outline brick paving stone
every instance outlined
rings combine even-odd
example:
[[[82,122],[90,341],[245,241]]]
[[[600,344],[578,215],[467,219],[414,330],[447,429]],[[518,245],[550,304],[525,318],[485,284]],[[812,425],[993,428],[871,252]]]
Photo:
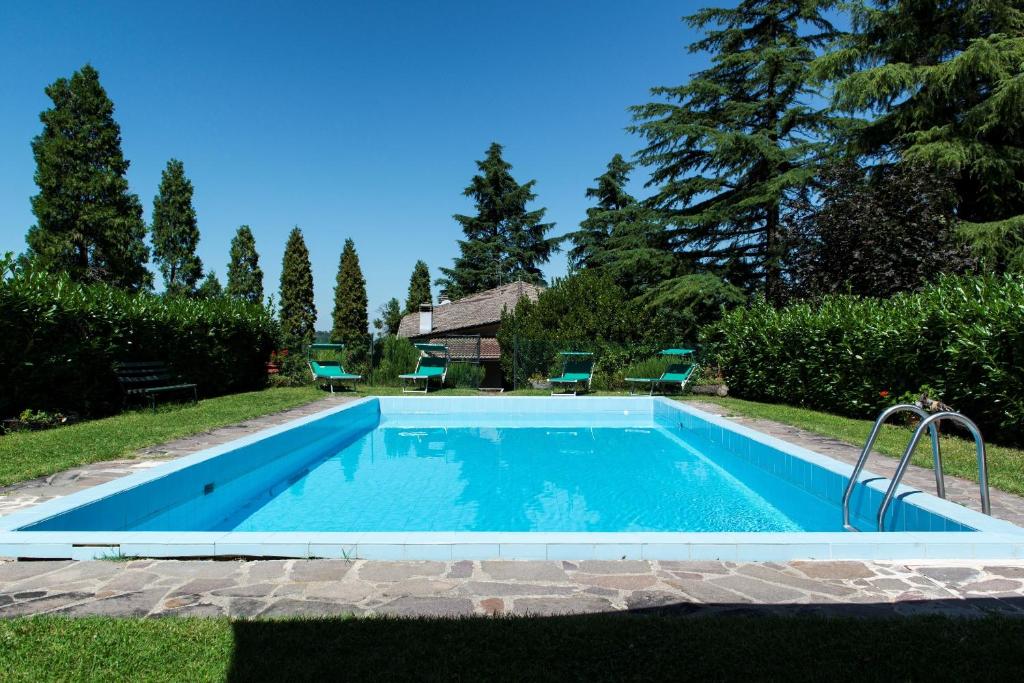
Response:
[[[399,581],[416,576],[440,576],[446,569],[445,563],[433,561],[415,562],[380,562],[366,562],[358,568],[359,578],[369,581],[382,581],[386,582]]]
[[[613,610],[611,602],[604,598],[586,595],[580,595],[571,597],[526,597],[514,599],[512,613],[522,615],[531,615],[546,616],[551,615],[606,612]]]
[[[474,565],[472,561],[463,560],[455,562],[446,576],[453,579],[466,578],[472,576]]]
[[[405,596],[392,601],[374,610],[376,613],[399,616],[424,616],[428,615],[443,616],[467,616],[475,613],[472,601],[467,598],[435,597],[425,597]]]
[[[551,581],[567,581],[568,577],[560,563],[539,561],[530,562],[518,561],[482,561],[481,569],[493,579],[502,580]]]
[[[493,616],[501,615],[505,609],[504,601],[499,598],[487,598],[480,601],[480,606],[484,613]]]

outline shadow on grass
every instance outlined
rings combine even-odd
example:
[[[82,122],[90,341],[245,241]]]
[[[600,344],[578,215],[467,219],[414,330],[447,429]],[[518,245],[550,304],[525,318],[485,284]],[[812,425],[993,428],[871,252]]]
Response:
[[[234,650],[228,676],[231,680],[336,678],[462,680],[588,680],[659,679],[920,680],[1018,679],[1024,668],[1024,620],[991,615],[970,619],[931,615],[899,616],[891,604],[762,606],[725,604],[717,605],[679,605],[617,613],[543,617],[397,618],[383,617],[232,621]],[[960,600],[903,604],[924,612],[967,602]],[[989,602],[980,601],[968,607],[976,617]],[[1012,606],[1003,601],[1000,606],[1024,610],[1024,598]]]

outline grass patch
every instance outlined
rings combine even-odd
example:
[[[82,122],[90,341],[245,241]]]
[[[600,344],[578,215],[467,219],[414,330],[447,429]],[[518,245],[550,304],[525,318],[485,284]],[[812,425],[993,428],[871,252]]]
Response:
[[[785,405],[761,403],[732,398],[689,396],[686,400],[698,400],[716,404],[739,415],[776,421],[862,447],[870,432],[874,421],[848,418],[813,410]],[[990,486],[1019,495],[1024,495],[1024,450],[991,444],[986,444]],[[941,445],[944,473],[975,481],[978,477],[976,454],[973,441],[955,436],[941,436]],[[896,458],[902,456],[912,434],[907,426],[885,425],[873,449],[879,453]],[[912,463],[931,470],[933,464],[929,438],[922,438],[912,457]],[[871,468],[870,459],[866,467]]]
[[[84,464],[120,458],[142,448],[304,404],[323,396],[323,391],[311,387],[275,388],[202,400],[197,404],[167,404],[159,406],[156,413],[143,409],[126,412],[115,416],[37,432],[17,432],[0,436],[0,486],[51,474]]]
[[[1024,620],[911,617],[896,619],[829,619],[810,617],[706,617],[691,619],[652,614],[486,619],[301,619],[285,620],[169,619],[149,620],[36,617],[0,621],[0,670],[5,680],[334,680],[668,680],[682,675],[690,679],[829,680],[1013,680],[1024,666]]]

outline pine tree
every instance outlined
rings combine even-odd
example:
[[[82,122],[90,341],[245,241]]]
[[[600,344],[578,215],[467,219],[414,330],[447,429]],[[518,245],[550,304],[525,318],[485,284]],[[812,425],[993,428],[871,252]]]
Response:
[[[40,114],[44,130],[31,141],[36,164],[35,181],[41,191],[30,200],[37,222],[28,232],[29,257],[50,270],[64,271],[77,281],[102,281],[133,290],[148,287],[153,279],[145,267],[149,255],[144,240],[146,230],[138,197],[129,192],[125,175],[129,165],[122,152],[120,129],[113,117],[114,106],[99,81],[99,73],[87,64],[68,79],[60,78],[44,90],[54,105]]]
[[[309,254],[300,229],[296,226],[290,233],[286,244],[282,266],[279,309],[284,346],[292,356],[299,357],[305,346],[313,341],[316,318],[312,275]]]
[[[263,296],[263,273],[259,265],[259,256],[256,250],[254,237],[248,225],[242,225],[238,229],[230,247],[230,261],[228,266],[227,285],[227,295],[234,298],[258,304],[262,302]]]
[[[1024,88],[1024,6],[1004,0],[877,0],[870,6],[860,7],[853,15],[853,29],[841,48],[818,60],[819,73],[826,78],[836,78],[834,105],[837,109],[866,115],[852,137],[853,151],[887,163],[895,159],[953,174],[958,200],[955,214],[963,221],[962,231],[991,269],[1024,271]]]
[[[193,186],[185,175],[183,162],[171,158],[163,172],[157,195],[154,200],[152,220],[153,261],[159,265],[167,294],[189,294],[195,291],[196,286],[202,276],[202,263],[196,252],[199,236],[195,210],[192,204]]]
[[[633,165],[625,161],[621,154],[615,154],[607,166],[605,173],[595,178],[596,187],[586,189],[585,197],[597,200],[597,206],[586,209],[587,218],[580,223],[580,230],[568,235],[574,245],[568,253],[570,268],[576,270],[592,267],[603,251],[619,216],[618,212],[636,204],[636,200],[624,190]]]
[[[373,321],[375,328],[385,335],[392,336],[397,334],[403,315],[402,309],[399,300],[393,297],[380,307],[379,311],[380,317]]]
[[[408,292],[405,307],[405,313],[411,313],[418,310],[420,305],[424,303],[432,303],[431,285],[429,272],[427,264],[423,260],[418,260],[415,265],[410,280]]]
[[[210,271],[203,280],[195,292],[196,297],[203,299],[214,299],[224,296],[224,290],[214,271]]]
[[[357,363],[366,358],[369,342],[366,286],[353,240],[346,239],[340,259],[336,282],[333,314],[332,341],[345,344],[350,362]]]
[[[536,181],[532,180],[521,185],[510,175],[511,165],[502,158],[502,145],[492,142],[484,160],[476,162],[480,173],[473,178],[463,195],[474,199],[477,212],[475,216],[457,215],[453,216],[461,225],[466,238],[459,241],[460,256],[456,257],[452,268],[440,268],[444,276],[435,281],[450,299],[456,299],[517,280],[540,284],[544,283],[540,267],[558,247],[558,240],[545,237],[555,224],[541,222],[547,209],[527,211],[526,205],[536,199],[533,187]]]
[[[652,94],[664,99],[632,108],[637,124],[631,129],[646,139],[647,146],[637,154],[639,163],[654,168],[650,182],[660,187],[651,201],[669,220],[673,241],[693,262],[693,269],[725,273],[749,289],[763,289],[775,299],[779,293],[783,218],[814,177],[814,165],[825,144],[820,135],[828,123],[826,114],[815,110],[812,103],[816,92],[810,81],[810,65],[818,50],[830,40],[835,31],[822,12],[836,4],[829,0],[743,0],[734,8],[703,9],[686,20],[692,27],[704,29],[704,37],[690,46],[690,52],[711,52],[712,66],[695,74],[685,86],[653,88]]]

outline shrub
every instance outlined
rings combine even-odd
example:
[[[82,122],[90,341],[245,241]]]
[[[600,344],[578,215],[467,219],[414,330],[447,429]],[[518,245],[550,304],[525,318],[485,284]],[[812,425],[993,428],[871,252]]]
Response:
[[[374,343],[372,356],[373,368],[368,377],[370,384],[377,386],[401,386],[399,375],[412,372],[416,365],[419,356],[419,352],[409,339],[392,336],[386,336]]]
[[[11,416],[25,409],[98,415],[117,409],[121,397],[112,365],[118,361],[161,360],[199,388],[200,395],[209,396],[259,388],[266,380],[265,364],[278,338],[277,326],[263,307],[224,298],[201,300],[180,297],[166,298],[146,293],[131,293],[103,284],[78,285],[65,276],[46,273],[29,268],[16,271],[10,260],[4,262],[0,295],[0,415]]]
[[[480,386],[484,378],[485,370],[483,366],[475,363],[459,362],[454,362],[449,365],[446,377],[445,385],[449,387],[477,389]]]
[[[930,385],[942,399],[976,421],[990,440],[1024,444],[1024,278],[1017,276],[987,276],[983,277],[947,277],[915,294],[903,294],[882,300],[843,295],[826,297],[816,303],[802,303],[775,310],[761,299],[749,307],[735,310],[705,330],[702,339],[712,360],[721,366],[734,396],[801,405],[859,417],[872,417],[896,397]]]

